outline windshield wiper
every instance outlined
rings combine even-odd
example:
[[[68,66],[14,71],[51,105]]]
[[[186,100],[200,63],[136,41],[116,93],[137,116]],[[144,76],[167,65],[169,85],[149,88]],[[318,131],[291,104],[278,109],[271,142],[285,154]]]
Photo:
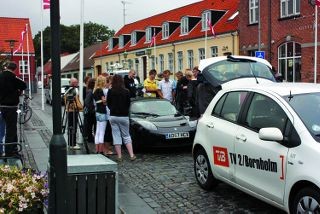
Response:
[[[148,116],[152,116],[156,117],[160,116],[160,115],[152,113],[144,112],[130,112],[133,114],[143,115]]]

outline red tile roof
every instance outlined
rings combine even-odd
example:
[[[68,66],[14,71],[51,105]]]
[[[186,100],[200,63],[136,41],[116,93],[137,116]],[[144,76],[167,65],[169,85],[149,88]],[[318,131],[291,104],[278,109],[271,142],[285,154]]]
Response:
[[[237,30],[239,20],[238,16],[232,20],[228,20],[232,15],[238,11],[239,0],[205,0],[191,4],[178,8],[159,14],[128,24],[123,27],[116,33],[114,37],[117,37],[124,34],[130,34],[136,30],[140,30],[145,31],[146,28],[153,26],[162,27],[162,24],[167,21],[180,22],[182,17],[186,16],[197,17],[201,17],[203,11],[210,10],[217,10],[226,12],[218,22],[214,26],[215,34],[217,35],[230,32]],[[204,37],[206,32],[201,30],[201,21],[199,21],[193,29],[189,29],[189,33],[186,35],[180,35],[180,26],[170,35],[168,39],[162,39],[162,35],[161,30],[156,36],[156,46],[161,45],[168,44],[180,41],[189,40]],[[118,45],[114,47],[110,52],[108,49],[106,44],[101,52],[99,49],[96,53],[95,57],[125,52],[123,50],[130,51],[146,48],[149,46],[149,43],[145,43],[145,36],[138,41],[136,45],[131,46],[131,42],[128,42],[122,49],[118,49]],[[210,36],[210,31],[208,31],[208,35]]]
[[[29,19],[27,18],[18,18],[0,17],[0,52],[10,53],[11,51],[10,47],[9,46],[9,42],[6,42],[6,40],[15,40],[18,42],[15,42],[13,51],[17,49],[20,43],[19,42],[21,38],[21,33],[25,28],[26,24],[28,24],[28,30],[29,48],[29,52],[35,54],[34,47]],[[23,45],[24,52],[27,52],[27,37],[25,37]],[[18,54],[22,52],[21,50],[16,53]]]

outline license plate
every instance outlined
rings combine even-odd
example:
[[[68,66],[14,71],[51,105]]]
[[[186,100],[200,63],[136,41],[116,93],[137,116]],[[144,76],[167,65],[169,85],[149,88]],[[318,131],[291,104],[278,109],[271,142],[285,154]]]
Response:
[[[165,138],[168,139],[184,138],[188,138],[189,136],[189,132],[178,132],[176,133],[169,133],[165,134]]]

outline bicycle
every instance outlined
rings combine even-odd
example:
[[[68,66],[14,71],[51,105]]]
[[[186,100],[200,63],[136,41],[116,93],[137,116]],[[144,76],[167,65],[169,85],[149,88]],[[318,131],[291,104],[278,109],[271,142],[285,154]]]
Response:
[[[18,120],[20,124],[24,124],[29,121],[32,116],[32,109],[29,105],[29,101],[33,99],[27,95],[29,94],[24,93],[26,94],[23,94],[23,102],[19,104],[18,109],[19,116]]]

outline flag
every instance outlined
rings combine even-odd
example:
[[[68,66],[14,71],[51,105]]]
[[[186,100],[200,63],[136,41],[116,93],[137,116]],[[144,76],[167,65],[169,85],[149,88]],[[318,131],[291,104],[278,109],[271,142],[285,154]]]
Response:
[[[215,33],[214,28],[212,25],[210,20],[208,18],[207,20],[207,24],[210,29],[210,30],[212,33],[213,37],[215,37]],[[320,0],[319,0],[319,1],[320,1]]]
[[[320,7],[320,0],[315,0],[315,5],[319,7]]]
[[[27,29],[27,24],[23,30],[22,30],[21,34],[18,48],[13,52],[13,55],[16,53],[22,48],[24,40],[25,34],[26,34],[28,30]]]
[[[149,47],[152,47],[155,43],[156,35],[155,30],[154,28],[154,32],[152,37],[151,40]]]
[[[50,9],[50,0],[43,0],[43,9]]]

